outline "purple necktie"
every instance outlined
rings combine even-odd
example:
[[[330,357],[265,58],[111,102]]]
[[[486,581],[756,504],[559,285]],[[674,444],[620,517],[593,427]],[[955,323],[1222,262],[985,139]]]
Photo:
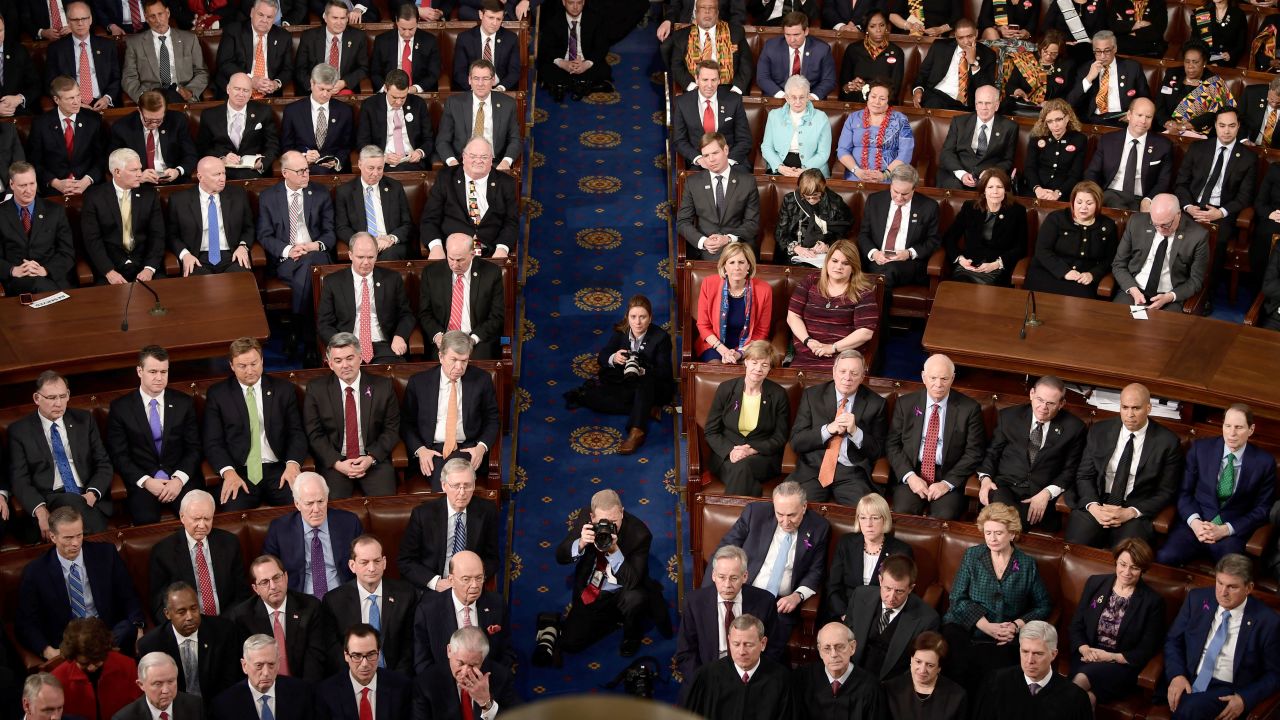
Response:
[[[570,61],[574,61],[578,59],[578,41],[576,29],[577,29],[577,22],[574,21],[569,24],[571,25],[569,37],[568,50],[568,58]]]
[[[313,584],[313,595],[318,599],[322,599],[328,590],[327,577],[319,529],[313,529],[311,545],[311,572]]]
[[[163,434],[162,424],[159,415],[157,399],[152,398],[149,402],[149,424],[158,460],[161,457]],[[158,470],[151,475],[156,479],[165,480],[169,479],[169,475],[162,470]]]

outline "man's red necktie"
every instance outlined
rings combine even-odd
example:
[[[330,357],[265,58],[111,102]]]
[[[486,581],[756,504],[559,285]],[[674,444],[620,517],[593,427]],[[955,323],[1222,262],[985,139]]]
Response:
[[[465,689],[460,691],[460,697],[461,715],[464,720],[475,720],[473,702],[468,692]]]
[[[339,69],[339,51],[338,38],[334,37],[331,42],[328,55],[328,63],[336,69]]]
[[[69,162],[72,158],[74,153],[74,146],[75,142],[73,125],[71,119],[66,119],[65,121],[64,137],[65,145]]]
[[[144,169],[155,169],[155,140],[154,131],[148,129],[147,133],[145,153],[146,152],[145,165]]]
[[[931,405],[931,410],[924,438],[924,444],[921,461],[921,475],[926,482],[931,485],[936,481],[936,458],[939,428],[938,405]]]
[[[401,58],[401,68],[410,78],[410,83],[412,86],[412,61],[411,57],[412,41],[405,41],[404,48]]]
[[[707,99],[703,102],[705,106],[702,119],[704,133],[713,133],[716,129],[715,117],[711,99]]]
[[[361,688],[359,707],[359,720],[373,720],[373,713],[371,704],[368,696],[370,691],[368,687]]]
[[[21,207],[21,218],[25,234],[26,233],[29,237],[32,227],[32,221],[30,211],[27,207]]]
[[[353,387],[346,388],[345,413],[346,459],[351,460],[360,456],[357,418],[357,414]]]
[[[793,58],[790,75],[797,75],[801,74],[801,63],[799,50],[793,50]]]
[[[897,237],[900,231],[903,212],[902,206],[895,206],[895,213],[885,240],[885,247],[884,252],[891,253],[896,251],[896,247]]]
[[[601,592],[602,580],[600,586],[594,583],[594,572],[588,583],[582,592],[580,598],[584,605],[588,605],[594,602],[599,596]],[[597,550],[597,555],[595,565],[595,572],[603,574],[607,567],[607,560],[605,556]]]

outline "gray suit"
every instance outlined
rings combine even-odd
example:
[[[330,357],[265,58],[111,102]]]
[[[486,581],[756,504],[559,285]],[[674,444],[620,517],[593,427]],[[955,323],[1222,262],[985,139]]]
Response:
[[[976,180],[981,173],[990,167],[998,167],[1010,174],[1014,160],[1018,133],[1017,123],[998,115],[994,116],[988,125],[988,149],[980,158],[973,149],[974,137],[978,124],[977,114],[967,114],[955,118],[950,125],[939,160],[937,179],[938,186],[942,188],[965,188],[953,172],[962,170],[972,174]]]
[[[475,118],[473,108],[474,94],[465,92],[452,94],[445,102],[435,145],[436,154],[442,162],[452,158],[461,162],[463,149],[472,136]],[[520,154],[520,140],[518,120],[516,116],[517,103],[514,99],[502,93],[492,92],[489,96],[490,116],[484,121],[492,128],[494,164],[500,163],[505,159],[515,160]]]
[[[126,50],[121,85],[125,93],[136,102],[143,92],[162,88],[158,58],[153,33],[148,30],[129,37],[126,42]],[[166,41],[174,63],[172,82],[199,97],[207,87],[209,78],[202,51],[194,33],[171,27]]]
[[[1209,260],[1208,231],[1185,215],[1181,215],[1173,243],[1167,252],[1172,289],[1177,299],[1163,308],[1173,310],[1181,310],[1184,302],[1201,290],[1205,283]],[[1127,290],[1136,287],[1142,289],[1135,277],[1140,273],[1155,242],[1155,229],[1148,213],[1135,213],[1130,218],[1120,242],[1112,267],[1116,283],[1114,302],[1129,304],[1134,303]]]
[[[938,614],[917,595],[912,592],[902,608],[895,616],[887,632],[892,628],[892,635],[884,649],[884,656],[878,671],[878,679],[884,680],[901,673],[909,667],[912,643],[919,634],[927,630],[937,631],[941,624]],[[882,610],[879,586],[861,586],[854,590],[848,608],[845,621],[855,636],[858,645],[852,663],[866,670],[872,644],[871,632],[878,623]]]
[[[691,259],[706,260],[717,260],[719,256],[698,247],[700,238],[714,234],[735,235],[739,241],[749,244],[758,256],[759,250],[758,235],[760,219],[759,195],[754,178],[741,164],[729,167],[729,178],[724,190],[724,208],[716,208],[712,178],[708,170],[686,178],[677,218],[677,230],[687,244],[688,255]]]

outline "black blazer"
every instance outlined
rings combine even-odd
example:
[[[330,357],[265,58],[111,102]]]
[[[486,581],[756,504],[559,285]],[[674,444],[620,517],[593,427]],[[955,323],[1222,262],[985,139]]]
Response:
[[[93,67],[100,91],[94,101],[104,96],[109,97],[118,107],[124,100],[121,84],[122,61],[119,57],[116,43],[112,38],[90,35],[89,50],[93,57]],[[48,93],[51,81],[58,76],[79,77],[79,47],[72,34],[49,43],[45,58],[45,73],[41,92]],[[43,5],[45,14],[43,20],[48,23],[48,3],[33,0],[34,5]]]
[[[1018,125],[1011,120],[998,114],[990,121],[990,136],[987,152],[979,159],[970,145],[979,121],[976,114],[965,114],[953,119],[950,124],[939,159],[939,174],[945,173],[955,180],[953,173],[962,170],[972,173],[975,178],[988,168],[997,167],[1008,173],[1012,170],[1018,135]]]
[[[34,412],[12,423],[8,431],[8,445],[9,477],[14,495],[29,515],[38,506],[45,503],[46,496],[52,493],[55,472],[51,446],[45,435],[38,413]],[[62,419],[66,433],[63,441],[69,446],[76,472],[83,487],[97,494],[99,499],[94,506],[108,516],[111,512],[110,489],[113,473],[108,454],[100,437],[97,424],[88,411],[69,407]]]
[[[1165,507],[1174,503],[1183,476],[1184,458],[1177,435],[1153,420],[1149,419],[1132,491],[1124,499],[1122,506],[1135,508],[1148,518],[1154,517]],[[1107,464],[1116,447],[1122,432],[1126,432],[1120,419],[1116,417],[1100,421],[1091,425],[1077,475],[1077,508],[1083,511],[1089,503],[1105,501],[1107,496],[1105,472]]]
[[[462,165],[439,169],[421,215],[420,240],[424,246],[438,240],[443,243],[452,233],[462,233],[474,236],[481,244],[483,257],[491,257],[499,244],[506,246],[510,255],[515,255],[518,239],[518,224],[519,208],[516,196],[515,180],[504,172],[490,171],[487,177],[486,195],[489,205],[479,224],[473,223],[468,213],[466,177]]]
[[[243,677],[239,664],[242,639],[239,627],[227,619],[217,616],[202,616],[198,634],[199,648],[197,654],[200,693],[205,705],[212,705],[212,700]],[[177,665],[179,689],[187,693],[188,683],[182,663],[181,652],[172,622],[163,621],[143,636],[138,642],[139,656],[152,652],[163,652],[171,657]]]
[[[661,627],[669,624],[667,605],[662,595],[662,587],[648,575],[648,557],[652,542],[652,533],[642,520],[630,513],[624,513],[623,521],[618,529],[616,541],[618,551],[623,555],[623,560],[614,577],[622,591],[639,591],[645,596],[644,601],[650,617]],[[573,546],[580,538],[582,527],[591,521],[589,507],[584,507],[578,513],[577,518],[556,550],[556,562],[562,565],[574,564],[573,605],[581,606],[580,596],[595,569],[598,550],[594,545],[586,547],[576,559],[572,556]]]
[[[738,164],[749,165],[750,155],[754,148],[752,133],[745,111],[741,96],[724,86],[719,86],[713,105],[715,109],[717,131],[724,135],[729,144],[729,157]],[[676,151],[691,165],[694,159],[701,155],[700,139],[703,133],[702,113],[705,107],[705,100],[698,91],[681,93],[673,101],[673,120],[672,143]]]
[[[826,448],[821,436],[821,428],[837,416],[837,392],[833,381],[829,381],[804,390],[791,434],[790,443],[797,456],[794,479],[817,479]],[[887,430],[886,402],[877,394],[861,384],[855,392],[849,412],[854,415],[856,426],[864,432],[862,447],[858,447],[851,442],[851,438],[846,438],[846,453],[852,463],[863,471],[869,482],[875,462],[884,455]]]
[[[737,377],[721,383],[718,387],[706,419],[704,434],[713,454],[727,458],[734,447],[746,443],[763,456],[776,456],[779,463],[787,440],[787,428],[789,424],[789,403],[786,392],[781,386],[765,378],[761,391],[761,408],[756,426],[747,437],[738,431],[741,401],[745,383],[743,378]]]
[[[900,249],[914,249],[918,257],[914,261],[920,263],[922,268],[931,256],[941,245],[941,239],[938,233],[938,205],[936,201],[917,192],[911,199],[905,247]],[[891,200],[889,190],[884,190],[870,194],[864,203],[863,218],[858,238],[860,255],[864,258],[873,250],[879,250],[889,226],[888,216]]]
[[[948,482],[957,490],[963,493],[969,476],[973,473],[981,459],[986,445],[986,437],[981,408],[975,401],[952,389],[947,400],[946,416],[943,420],[943,461],[935,479]],[[890,485],[898,483],[910,472],[920,473],[920,454],[928,397],[923,389],[901,397],[895,407],[887,444],[887,454],[891,467]]]
[[[412,223],[403,185],[398,180],[385,176],[379,180],[377,196],[381,206],[384,225],[383,234],[394,235],[399,244],[409,246],[412,239]],[[364,205],[362,178],[357,177],[335,188],[335,234],[339,241],[349,243],[353,233],[368,231]]]
[[[1262,315],[1263,319],[1268,318],[1276,314],[1280,306],[1280,253],[1272,252],[1268,258],[1267,266],[1264,272],[1261,292],[1264,298]],[[1273,165],[1268,173],[1269,177],[1274,174],[1280,173],[1280,165]]]
[[[156,452],[146,403],[139,392],[130,392],[113,400],[110,404],[106,445],[116,472],[120,475],[129,494],[146,491],[137,487],[137,482],[161,469],[171,476],[179,470],[188,476],[183,491],[204,488],[204,479],[201,470],[201,443],[193,398],[169,387],[163,395],[163,419],[161,452]]]
[[[471,333],[481,339],[473,349],[472,359],[497,359],[501,357],[501,339],[505,322],[505,294],[501,269],[490,262],[473,258],[471,264],[469,302]],[[454,276],[446,262],[436,262],[426,265],[421,276],[418,320],[422,328],[428,359],[438,359],[438,350],[433,340],[435,335],[446,330],[450,315]]]
[[[1195,91],[1198,85],[1190,85],[1185,83],[1185,70],[1180,66],[1170,68],[1163,76],[1159,87],[1153,90],[1153,99],[1157,107],[1153,127],[1161,129],[1166,122],[1170,121],[1179,104],[1191,93]],[[1217,115],[1212,112],[1201,112],[1203,113],[1186,118],[1199,132],[1213,136],[1212,128]],[[1206,81],[1216,76],[1214,72],[1206,68],[1202,74],[1201,80]],[[1241,139],[1248,137],[1242,134]]]
[[[865,97],[861,92],[847,93],[843,87],[857,77],[867,81],[879,78],[889,81],[889,103],[896,104],[900,101],[906,60],[904,50],[892,41],[873,61],[863,42],[849,44],[842,59],[837,87],[839,98],[844,101],[865,102]],[[850,0],[824,4],[824,16],[834,5],[839,13],[848,13],[851,7],[855,14],[861,10],[867,13],[878,0],[856,0],[857,6],[851,6]],[[865,24],[865,14],[859,19],[850,18],[839,22],[854,22],[859,28]]]
[[[69,222],[63,205],[37,197],[34,203],[31,234],[27,235],[23,230],[19,210],[11,198],[0,203],[0,282],[11,281],[12,269],[29,259],[36,260],[49,272],[49,279],[64,289],[76,286],[76,280],[73,274],[76,258]]]
[[[1132,0],[1108,0],[1109,11],[1108,26],[1115,34],[1119,53],[1127,55],[1141,55],[1154,58],[1162,56],[1167,46],[1164,36],[1168,25],[1168,14],[1164,5],[1144,3],[1144,11],[1140,16],[1133,14],[1137,4]],[[1138,30],[1132,27],[1140,20],[1145,20],[1150,24]]]
[[[197,589],[198,582],[188,546],[186,531],[181,528],[156,543],[149,555],[149,610],[157,623],[164,617],[162,610],[166,601],[165,590],[172,583],[182,581]],[[214,527],[204,540],[211,559],[210,570],[215,587],[220,613],[226,614],[234,605],[252,596],[247,580],[239,538],[234,533]]]
[[[986,679],[976,697],[972,717],[977,718],[1002,716],[1026,718],[1037,718],[1041,720],[1086,720],[1093,717],[1093,709],[1085,692],[1065,677],[1052,670],[1048,682],[1034,697],[1030,694],[1025,676],[1018,665],[999,669]],[[1164,8],[1157,7],[1163,17]]]
[[[664,404],[670,399],[674,386],[672,366],[672,345],[670,336],[660,327],[651,323],[638,350],[637,359],[647,376],[651,376],[654,383],[654,403]],[[630,348],[630,332],[614,330],[610,340],[598,354],[597,359],[601,378],[622,379],[623,368],[609,366],[609,358],[619,350]]]
[[[987,216],[986,201],[981,197],[964,203],[961,210],[951,224],[943,238],[947,251],[947,263],[955,263],[959,256],[963,255],[976,264],[995,261],[998,257],[1003,263],[1005,276],[1011,273],[1017,261],[1026,254],[1027,242],[1026,214],[1022,206],[1013,204],[997,212],[989,242],[984,236],[984,227]]]
[[[449,667],[446,649],[452,635],[459,628],[454,601],[454,593],[451,589],[444,592],[427,591],[423,596],[416,611],[413,628],[415,674],[421,675],[434,665]],[[490,646],[488,658],[505,668],[511,668],[516,659],[515,652],[511,646],[509,622],[506,606],[500,593],[484,590],[476,601],[476,613],[471,622],[486,633]]]
[[[829,621],[844,622],[854,591],[863,586],[865,537],[859,532],[850,532],[843,535],[837,543],[835,554],[830,566],[824,594],[825,611],[822,615]],[[913,550],[911,545],[886,533],[871,577],[870,586],[878,587],[880,567],[884,559],[891,555],[903,555],[913,558]]]
[[[382,580],[380,627],[382,657],[388,669],[407,674],[412,672],[413,651],[411,622],[415,616],[418,598],[416,589],[408,582],[384,576]],[[337,629],[340,635],[354,625],[363,622],[358,580],[352,580],[326,593],[323,603],[335,621]]]
[[[283,151],[295,150],[304,153],[310,150],[317,150],[321,157],[332,156],[338,160],[337,172],[351,172],[351,155],[355,138],[355,117],[351,105],[336,99],[331,99],[327,106],[327,116],[329,127],[323,146],[317,146],[310,95],[307,95],[288,105],[283,112],[281,146]],[[336,171],[312,164],[311,173],[332,174]]]
[[[934,43],[923,60],[916,74],[913,88],[933,88],[941,82],[950,70],[957,45],[956,41],[951,39],[942,39]],[[996,79],[999,72],[999,59],[995,52],[980,42],[976,48],[975,58],[978,66],[977,70],[970,69],[969,89],[966,105],[972,109],[976,90],[983,85],[997,85]]]
[[[1116,650],[1123,655],[1131,667],[1141,669],[1161,650],[1166,631],[1164,616],[1164,600],[1152,587],[1139,580],[1130,599],[1119,629]],[[1083,645],[1097,647],[1099,619],[1106,607],[1116,576],[1112,573],[1091,576],[1086,582],[1070,626],[1070,653],[1073,658],[1078,658],[1078,648]]]
[[[781,26],[781,16],[774,20],[768,20],[777,4],[786,0],[747,0],[747,8],[752,17],[756,19],[756,24],[763,26]],[[818,18],[818,5],[816,0],[796,0],[792,5],[792,11],[804,13],[808,18],[810,23],[816,27]]]
[[[375,709],[374,720],[410,720],[412,683],[409,677],[397,671],[379,668],[376,672]],[[329,720],[359,720],[359,702],[353,687],[353,679],[349,670],[345,669],[315,685],[314,691]]]
[[[474,366],[468,366],[460,380],[462,391],[462,418],[465,440],[459,438],[459,448],[470,448],[482,441],[489,449],[496,445],[499,429],[499,413],[494,386],[489,373]],[[404,392],[401,429],[410,458],[415,455],[419,448],[433,446],[439,398],[440,370],[438,366],[412,376]]]
[[[52,180],[74,175],[77,179],[87,176],[95,183],[100,183],[109,177],[106,173],[106,140],[101,115],[83,107],[75,116],[73,153],[68,157],[59,111],[55,108],[33,119],[27,139],[28,159],[36,169],[41,193],[45,195],[59,194],[50,184]]]
[[[495,89],[500,86],[510,91],[515,91],[519,88],[521,75],[519,41],[515,33],[502,27],[495,35],[492,51],[494,64],[497,71]],[[475,60],[484,57],[480,30],[478,26],[459,33],[454,43],[452,77],[452,90],[457,92],[470,90],[468,65]]]
[[[1029,137],[1025,160],[1023,168],[1028,189],[1033,190],[1036,186],[1060,191],[1063,201],[1069,200],[1071,189],[1082,179],[1088,140],[1082,132],[1068,129],[1060,140],[1049,134],[1042,138]]]
[[[1256,188],[1256,155],[1237,141],[1225,158],[1225,166],[1222,170],[1223,182],[1218,205],[1228,212],[1232,222],[1244,208],[1251,206]],[[1220,145],[1216,139],[1210,138],[1193,143],[1188,150],[1180,165],[1174,190],[1181,206],[1198,205],[1209,179],[1212,169],[1218,158]]]
[[[1039,37],[1040,5],[1033,3],[1029,6],[1023,3],[1009,2],[1005,4],[1005,11],[1008,23],[1028,31],[1034,37]],[[996,26],[993,0],[983,0],[980,7],[977,25],[980,29],[990,28]]]
[[[402,277],[394,270],[374,266],[371,291],[381,330],[388,343],[394,335],[407,341],[414,327],[414,319],[407,300]],[[358,315],[355,297],[353,272],[339,271],[326,276],[317,313],[317,330],[322,343],[328,343],[329,338],[340,332],[355,332]]]
[[[288,589],[285,604],[286,609],[284,620],[286,654],[291,676],[315,683],[328,675],[336,664],[340,646],[340,640],[329,613],[315,597]],[[245,635],[262,634],[273,635],[273,626],[264,601],[255,596],[247,599],[226,613],[227,618],[237,624]]]
[[[1028,463],[1029,436],[1032,425],[1032,410],[1029,403],[1000,410],[990,446],[977,469],[977,474],[990,476],[999,486],[1009,488],[1020,499],[1030,498],[1051,484],[1068,491],[1073,487],[1085,443],[1086,429],[1082,421],[1068,411],[1062,410],[1053,419],[1045,430],[1044,442],[1033,466]]]
[[[288,191],[285,182],[280,182],[260,191],[259,196],[256,237],[267,253],[267,268],[273,268],[283,254],[289,241],[288,224]],[[325,253],[332,257],[336,240],[334,232],[334,215],[332,199],[329,189],[316,182],[310,182],[303,189],[303,212],[311,240],[323,244]]]
[[[299,37],[295,58],[295,95],[301,97],[309,95],[311,90],[311,73],[315,65],[328,62],[329,50],[326,27],[322,25],[305,31]],[[348,89],[357,94],[363,92],[359,84],[368,74],[368,50],[366,36],[362,29],[349,26],[343,31],[340,42],[338,75],[345,82]]]
[[[723,602],[714,585],[704,585],[690,594],[682,613],[675,654],[673,659],[682,677],[691,679],[698,668],[711,663],[719,658],[719,604]],[[776,642],[766,644],[765,655],[779,662],[784,662],[787,642],[776,637],[776,598],[766,590],[759,589],[748,583],[741,588],[742,612],[756,617],[764,624],[766,637],[775,638]]]
[[[245,109],[245,126],[238,146],[233,143],[229,135],[228,122],[228,109],[225,103],[208,108],[201,113],[196,145],[200,156],[213,155],[221,158],[230,153],[241,155],[261,155],[263,173],[247,168],[227,168],[227,179],[248,179],[270,176],[274,162],[280,153],[279,139],[274,115],[269,107],[259,102],[250,100]]]
[[[448,534],[448,501],[444,498],[434,498],[414,507],[400,544],[397,562],[400,575],[420,591],[430,594],[429,584],[432,579],[443,575],[447,552],[446,541]],[[501,571],[498,547],[499,517],[496,505],[486,498],[472,497],[465,511],[466,540],[464,548],[478,554],[482,560],[486,578],[496,577]]]
[[[663,11],[664,19],[674,24],[688,24],[694,21],[695,4],[694,0],[669,0],[664,4]],[[745,1],[741,0],[719,0],[719,17],[727,21],[732,25],[744,25],[748,22]],[[823,27],[832,27],[832,25],[824,22]]]
[[[729,167],[728,182],[725,183],[723,208],[718,208],[715,202],[714,183],[709,171],[704,170],[686,178],[680,206],[677,215],[677,229],[680,236],[686,242],[689,256],[694,259],[714,260],[718,258],[697,247],[700,238],[714,234],[733,235],[756,251],[759,247],[760,211],[759,193],[750,170],[740,163]]]
[[[315,695],[309,683],[300,679],[283,675],[277,675],[271,698],[275,701],[274,717],[278,720],[314,720],[316,713]],[[212,720],[244,720],[258,717],[258,706],[254,702],[247,680],[242,679],[214,699],[211,714]]]
[[[1239,106],[1241,125],[1239,139],[1244,140],[1257,141],[1265,125],[1268,84],[1256,84],[1247,86]],[[1271,141],[1267,147],[1280,148],[1280,133],[1273,130]]]
[[[206,219],[207,208],[202,206],[198,186],[192,186],[171,194],[169,200],[169,249],[179,257],[183,251],[198,255],[201,250],[201,241]],[[226,237],[222,239],[227,244],[229,252],[233,252],[239,247],[252,248],[254,237],[254,225],[245,189],[228,183],[218,197],[220,209],[219,215]]]
[[[51,548],[43,554],[30,561],[23,570],[14,622],[16,639],[28,650],[38,655],[47,647],[61,645],[64,628],[73,618],[64,575],[55,549]],[[143,627],[143,619],[128,571],[116,548],[111,543],[85,542],[81,550],[88,583],[98,616],[111,628],[114,640],[121,648],[133,648],[137,629]]]
[[[250,446],[249,421],[244,392],[237,379],[233,376],[211,386],[206,393],[203,433],[205,457],[216,473],[230,467],[243,477]],[[262,422],[269,443],[280,462],[293,461],[301,464],[308,452],[307,443],[293,385],[287,381],[263,374],[258,389],[263,409]]]
[[[0,123],[0,167],[8,168],[14,161],[26,160],[27,156],[23,141],[16,130],[16,123]],[[0,189],[8,195],[9,186],[7,172],[4,177],[0,177]]]
[[[695,80],[693,71],[686,63],[685,57],[690,34],[697,25],[692,25],[679,29],[674,29],[660,47],[660,51],[670,73],[674,85],[680,88],[686,88]],[[733,66],[733,79],[731,85],[736,88],[745,95],[749,93],[755,68],[755,62],[748,44],[743,26],[728,22],[730,44],[739,48],[732,59],[719,59],[722,64],[731,61]]]
[[[1118,56],[1114,61],[1119,93],[1120,112],[1126,111],[1134,98],[1141,97],[1151,97],[1145,74],[1141,66],[1136,61]],[[1083,83],[1091,68],[1091,63],[1082,63],[1071,85],[1071,89],[1066,98],[1069,103],[1076,107],[1081,122],[1095,122],[1100,119],[1096,112],[1095,100],[1098,92],[1101,75],[1095,78],[1086,92]]]
[[[108,272],[130,270],[135,273],[146,267],[152,267],[158,275],[163,275],[164,265],[165,233],[158,192],[154,186],[141,185],[131,191],[132,234],[134,242],[132,252],[124,248],[122,236],[122,219],[114,181],[109,180],[91,187],[85,194],[80,217],[80,225],[85,252],[96,279],[103,282]]]
[[[191,177],[195,171],[198,158],[185,112],[174,110],[166,110],[164,119],[158,131],[158,148],[167,168],[180,169],[180,175],[173,183],[191,182]],[[137,152],[146,170],[146,140],[140,112],[131,114],[111,124],[109,149],[129,148]]]
[[[181,691],[175,695],[169,708],[169,717],[181,718],[185,720],[203,720],[205,716],[205,707],[200,697]],[[152,720],[151,710],[147,698],[143,696],[126,705],[113,716],[112,720]]]
[[[41,92],[35,66],[27,50],[18,40],[17,27],[13,27],[12,40],[3,47],[5,73],[0,88],[0,96],[23,95],[24,101],[15,111],[15,115],[29,115],[38,111]]]
[[[820,660],[799,667],[792,671],[793,695],[796,708],[796,717],[802,720],[825,720],[833,718],[868,718],[895,717],[884,714],[884,702],[878,680],[856,666],[837,694],[833,695],[824,665]]]
[[[317,467],[327,469],[345,458],[344,431],[344,398],[340,382],[336,375],[328,374],[311,380],[307,385],[303,412],[310,448]],[[391,454],[399,440],[399,407],[392,379],[368,372],[361,372],[358,379],[361,433],[364,443],[363,452],[379,463],[391,463]]]
[[[415,31],[412,49],[410,54],[411,62],[410,90],[417,86],[421,92],[435,92],[438,88],[438,81],[441,71],[441,58],[436,37],[431,33],[419,29]],[[395,27],[376,36],[372,50],[372,59],[369,72],[373,91],[377,93],[384,88],[386,74],[394,69],[401,69],[399,53],[399,37]]]
[[[882,681],[908,670],[912,653],[912,642],[920,633],[929,630],[937,631],[940,626],[938,613],[913,592],[908,597],[900,612],[894,617],[893,624],[897,624],[877,678]],[[882,612],[882,604],[879,587],[874,586],[865,586],[855,589],[851,594],[845,621],[857,638],[857,648],[853,660],[854,664],[863,667],[867,660],[867,650],[870,646],[869,640],[873,623],[877,623]]]
[[[415,678],[413,693],[413,720],[453,720],[461,717],[459,689],[447,665],[433,667]],[[480,667],[481,672],[489,675],[489,686],[492,699],[497,703],[500,713],[505,709],[510,709],[521,704],[521,699],[516,691],[510,670],[497,663],[490,657],[486,658]],[[479,718],[481,713],[480,707],[473,702],[472,717]]]
[[[1148,132],[1145,139],[1145,154],[1141,176],[1141,187],[1135,186],[1136,193],[1144,198],[1151,198],[1160,193],[1169,192],[1173,177],[1172,163],[1173,159],[1171,144],[1166,138],[1153,132]],[[1103,134],[1098,140],[1096,150],[1092,156],[1086,170],[1085,179],[1094,181],[1105,189],[1121,170],[1120,163],[1124,143],[1129,141],[1127,130]]]
[[[416,163],[403,162],[399,165],[386,167],[388,171],[429,170],[434,146],[430,111],[426,103],[420,96],[411,94],[406,97],[404,108],[405,131],[408,137],[406,155],[416,150],[423,150],[424,159]],[[367,145],[373,145],[385,149],[388,143],[387,123],[389,110],[384,93],[378,93],[362,101],[356,148],[362,148]],[[409,222],[406,211],[405,224]]]
[[[215,60],[216,74],[213,84],[218,97],[226,97],[226,89],[232,75],[238,72],[250,73],[253,67],[255,38],[251,25],[246,22],[236,27],[224,30]],[[294,77],[293,48],[289,31],[283,27],[272,25],[266,36],[266,57],[268,78],[282,82],[282,87],[271,96],[280,96],[286,83]]]
[[[594,8],[583,8],[578,21],[581,44],[578,57],[593,62],[592,66],[587,72],[587,77],[611,78],[612,73],[606,58],[609,48],[606,26],[617,19],[604,17],[603,13]],[[554,59],[565,58],[569,45],[569,24],[566,12],[549,12],[543,14],[540,26],[537,47],[539,73],[558,74],[561,78],[566,74],[555,66]]]

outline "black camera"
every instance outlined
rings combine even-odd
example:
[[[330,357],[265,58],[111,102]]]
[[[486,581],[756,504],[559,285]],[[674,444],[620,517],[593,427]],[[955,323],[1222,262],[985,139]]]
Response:
[[[535,666],[549,667],[555,665],[557,660],[557,647],[560,628],[560,617],[558,613],[540,613],[537,617],[537,626],[535,638],[535,646],[532,656],[532,661]]]
[[[656,681],[660,678],[658,662],[651,656],[644,656],[635,660],[616,677],[604,687],[611,690],[621,684],[627,694],[635,697],[652,699],[654,695],[654,688]]]
[[[596,548],[603,553],[608,551],[614,543],[614,539],[617,533],[617,526],[613,521],[606,519],[602,519],[594,523],[594,528],[595,536],[594,543]]]
[[[637,379],[644,374],[643,368],[641,367],[637,353],[629,351],[624,351],[627,359],[624,365],[623,372],[624,378],[629,379]]]

